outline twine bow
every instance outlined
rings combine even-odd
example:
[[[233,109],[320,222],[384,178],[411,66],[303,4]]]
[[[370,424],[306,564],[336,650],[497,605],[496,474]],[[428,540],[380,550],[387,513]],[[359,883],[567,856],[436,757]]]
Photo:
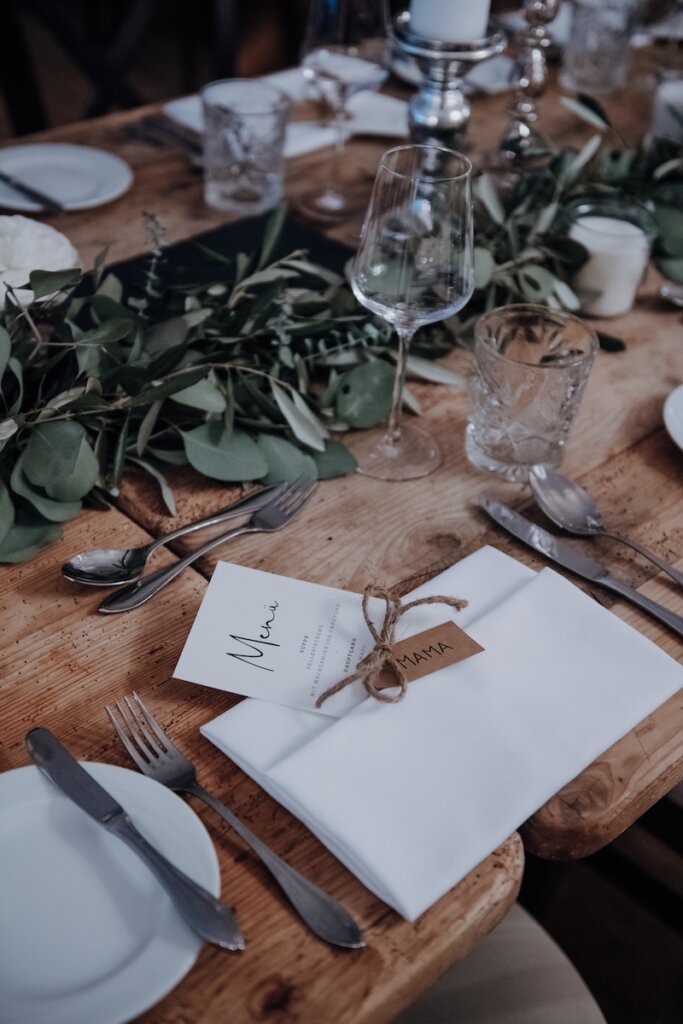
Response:
[[[447,605],[458,611],[468,606],[466,600],[444,596],[434,596],[417,599],[404,604],[385,587],[370,585],[366,587],[363,595],[362,608],[366,624],[375,642],[375,647],[357,665],[355,671],[331,686],[318,697],[315,707],[319,708],[331,697],[356,681],[361,680],[368,696],[382,702],[395,703],[403,699],[408,686],[407,674],[393,652],[396,625],[403,614],[417,606],[437,603]],[[369,615],[369,603],[371,596],[385,601],[384,621],[378,631]],[[380,676],[386,668],[395,676],[398,693],[387,693],[379,685]]]

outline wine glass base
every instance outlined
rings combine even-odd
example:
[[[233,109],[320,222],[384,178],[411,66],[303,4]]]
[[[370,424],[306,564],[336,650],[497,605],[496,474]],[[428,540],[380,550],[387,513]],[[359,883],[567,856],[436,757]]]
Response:
[[[363,200],[359,197],[340,191],[330,191],[318,192],[308,192],[293,200],[293,209],[302,217],[313,222],[325,224],[333,224],[346,218],[356,213],[363,208]]]
[[[395,443],[391,442],[384,431],[373,431],[354,437],[349,444],[358,462],[357,472],[372,478],[391,481],[401,481],[420,478],[429,475],[437,469],[442,461],[442,452],[435,438],[422,428],[409,425],[401,426],[400,439]]]

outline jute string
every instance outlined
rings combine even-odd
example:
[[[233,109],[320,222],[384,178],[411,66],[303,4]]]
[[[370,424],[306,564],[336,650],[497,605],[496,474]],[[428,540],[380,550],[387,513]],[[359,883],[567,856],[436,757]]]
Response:
[[[356,681],[361,680],[368,696],[385,703],[396,703],[404,698],[408,686],[407,673],[393,653],[396,626],[402,615],[411,609],[421,605],[436,604],[448,605],[458,611],[468,606],[466,600],[439,595],[416,599],[405,604],[387,588],[370,584],[366,587],[363,595],[362,608],[366,624],[376,645],[357,665],[355,671],[331,686],[318,697],[315,707],[319,708],[330,698]],[[384,621],[378,631],[369,615],[369,603],[372,596],[385,601]],[[387,668],[395,678],[398,691],[389,692],[378,685],[380,677]]]

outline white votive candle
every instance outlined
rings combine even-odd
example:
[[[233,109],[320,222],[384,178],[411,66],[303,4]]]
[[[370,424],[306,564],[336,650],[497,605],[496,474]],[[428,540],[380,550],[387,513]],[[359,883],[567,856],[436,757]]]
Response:
[[[450,43],[464,43],[485,38],[487,29],[491,0],[410,0],[410,28],[415,34],[429,40],[439,40]]]
[[[677,141],[683,141],[683,79],[673,79],[660,84],[655,95],[651,135],[668,137]]]
[[[646,232],[633,223],[607,216],[587,215],[576,219],[570,228],[569,236],[582,244],[589,251],[590,257],[573,278],[572,285],[580,300],[582,311],[590,315],[608,317],[616,316],[627,312],[631,307],[649,260],[650,250],[650,241]]]

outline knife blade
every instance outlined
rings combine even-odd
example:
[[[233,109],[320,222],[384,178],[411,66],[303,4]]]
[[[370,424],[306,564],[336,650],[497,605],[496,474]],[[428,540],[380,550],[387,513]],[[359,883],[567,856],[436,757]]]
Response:
[[[64,213],[66,209],[64,205],[54,198],[31,186],[23,182],[7,172],[0,170],[0,181],[23,196],[38,204],[43,212],[49,215],[55,215]]]
[[[173,865],[141,835],[119,803],[72,756],[46,728],[38,727],[28,731],[25,744],[34,763],[64,794],[92,818],[118,837],[140,856],[166,890],[180,914],[192,930],[203,939],[227,950],[236,951],[244,948],[244,942],[232,911]]]
[[[500,502],[483,495],[479,497],[479,504],[494,521],[515,537],[549,559],[588,581],[614,592],[635,604],[662,622],[683,638],[683,617],[673,612],[630,587],[627,583],[609,572],[606,568],[569,543],[558,538]]]

